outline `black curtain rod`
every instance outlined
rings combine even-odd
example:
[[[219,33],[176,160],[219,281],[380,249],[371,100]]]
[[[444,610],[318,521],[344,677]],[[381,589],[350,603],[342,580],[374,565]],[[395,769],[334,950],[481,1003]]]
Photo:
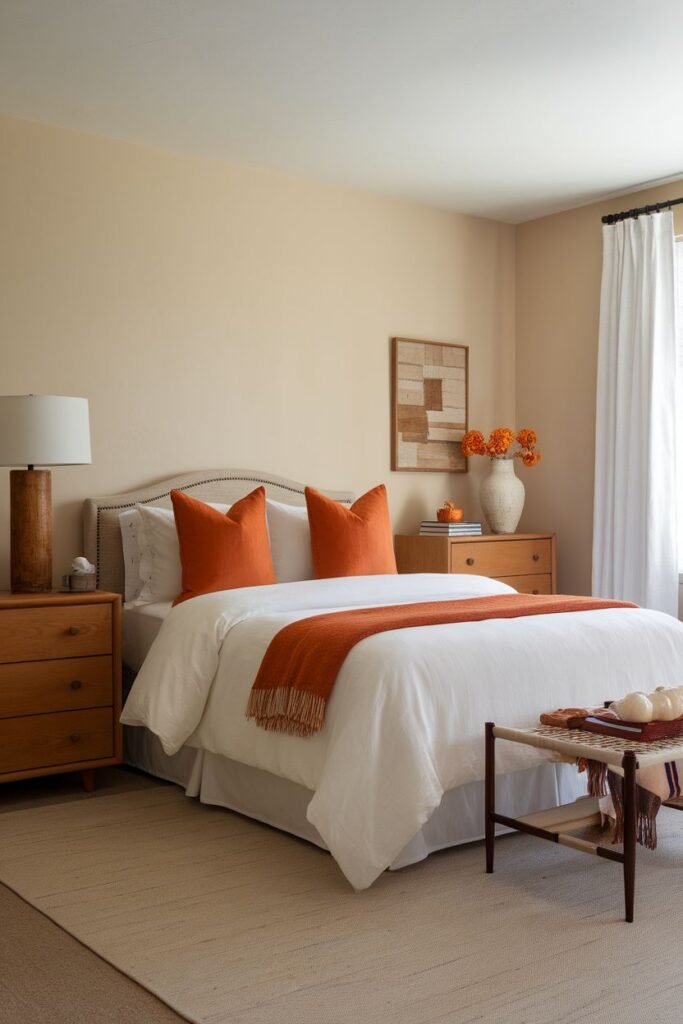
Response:
[[[671,207],[683,203],[683,197],[661,202],[613,214],[606,215],[601,218],[603,224],[613,224],[631,218],[636,218],[640,215],[648,215]]]

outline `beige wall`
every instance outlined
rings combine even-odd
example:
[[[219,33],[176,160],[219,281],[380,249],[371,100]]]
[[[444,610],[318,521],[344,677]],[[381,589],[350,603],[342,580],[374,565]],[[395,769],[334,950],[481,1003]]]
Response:
[[[481,465],[469,477],[389,472],[389,338],[394,334],[469,343],[471,423],[487,428],[514,417],[514,228],[354,190],[325,186],[264,171],[87,136],[0,117],[0,202],[2,209],[0,335],[2,350],[0,393],[48,393],[82,395],[91,399],[93,465],[53,470],[56,577],[68,568],[71,557],[80,551],[80,503],[85,496],[126,489],[181,471],[228,464],[265,469],[322,486],[363,490],[383,480],[388,484],[395,527],[410,531],[447,496],[466,503],[469,516],[479,514],[474,495]],[[0,469],[0,588],[8,583],[8,472]],[[546,524],[543,504],[534,514]],[[549,463],[558,456],[549,444]]]
[[[526,223],[517,227],[516,352],[517,423],[538,429],[545,458],[536,470],[519,471],[527,488],[527,500],[520,529],[557,531],[558,537],[559,586],[564,592],[590,593],[596,374],[602,252],[601,215],[682,195],[682,181]],[[675,208],[677,232],[683,231],[683,207]]]

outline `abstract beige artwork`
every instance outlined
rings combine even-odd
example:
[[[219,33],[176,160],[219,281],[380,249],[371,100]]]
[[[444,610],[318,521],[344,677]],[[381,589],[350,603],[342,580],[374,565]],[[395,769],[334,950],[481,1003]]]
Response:
[[[467,472],[467,461],[461,453],[460,443],[467,428],[467,390],[468,346],[400,338],[392,338],[392,470]]]

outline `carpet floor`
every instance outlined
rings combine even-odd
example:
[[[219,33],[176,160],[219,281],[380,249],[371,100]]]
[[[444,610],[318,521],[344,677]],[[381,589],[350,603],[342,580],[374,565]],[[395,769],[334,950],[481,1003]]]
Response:
[[[161,1001],[105,961],[9,889],[0,885],[0,1024],[181,1024],[184,1020]],[[66,802],[87,801],[114,794],[159,787],[166,784],[131,769],[115,767],[97,771],[97,790],[87,794],[81,789],[79,775],[55,775],[7,783],[0,788],[0,813]]]
[[[158,787],[0,814],[0,880],[96,952],[189,1019],[204,1024],[471,1024],[477,1020],[507,1024],[591,1024],[598,1022],[680,1024],[683,978],[680,964],[683,923],[683,814],[662,811],[658,852],[640,851],[635,925],[623,923],[621,875],[617,866],[517,834],[498,841],[496,876],[485,876],[481,845],[449,851],[399,873],[387,873],[365,894],[352,893],[329,855],[310,846],[238,816],[190,802],[176,787]]]
[[[181,1024],[182,1019],[165,1004],[105,962],[4,886],[0,887],[0,1024]]]

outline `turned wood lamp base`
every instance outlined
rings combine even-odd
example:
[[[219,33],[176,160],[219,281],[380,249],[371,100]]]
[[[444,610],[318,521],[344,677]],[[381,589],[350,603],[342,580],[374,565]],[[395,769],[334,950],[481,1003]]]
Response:
[[[11,546],[10,562],[11,591],[15,593],[44,593],[52,590],[52,524],[51,471],[46,469],[37,470],[30,467],[25,470],[11,470],[10,475],[10,522]]]

